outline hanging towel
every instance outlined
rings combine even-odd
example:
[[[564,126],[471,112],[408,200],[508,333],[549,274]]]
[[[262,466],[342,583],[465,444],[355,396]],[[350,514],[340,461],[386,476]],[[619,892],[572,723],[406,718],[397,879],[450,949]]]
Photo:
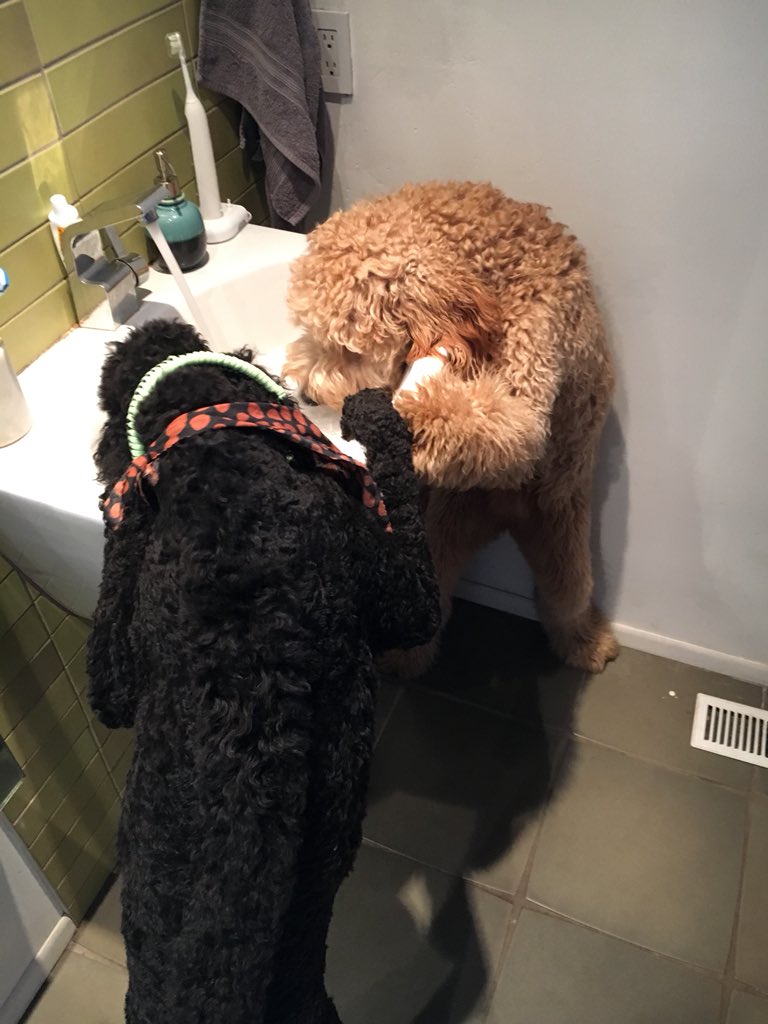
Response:
[[[319,44],[311,16],[309,0],[201,0],[198,78],[204,86],[238,101],[258,127],[265,168],[267,199],[273,226],[299,227],[320,190],[327,117],[322,89]]]

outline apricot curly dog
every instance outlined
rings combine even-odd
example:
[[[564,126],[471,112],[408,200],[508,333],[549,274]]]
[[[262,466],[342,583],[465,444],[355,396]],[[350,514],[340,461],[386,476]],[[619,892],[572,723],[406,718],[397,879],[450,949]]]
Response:
[[[595,451],[613,391],[612,364],[581,245],[539,205],[513,201],[487,183],[409,183],[396,193],[363,201],[333,216],[309,235],[307,251],[294,264],[288,302],[305,335],[290,347],[284,371],[310,400],[340,408],[345,396],[365,387],[399,387],[408,364],[440,347],[448,355],[446,368],[410,393],[398,393],[394,403],[414,431],[414,466],[429,489],[427,515],[428,532],[447,614],[452,592],[472,554],[508,529],[534,571],[540,616],[556,652],[569,663],[596,673],[618,654],[618,645],[606,618],[593,603],[590,540],[590,500]],[[435,643],[410,654],[406,672],[424,671],[434,656]]]

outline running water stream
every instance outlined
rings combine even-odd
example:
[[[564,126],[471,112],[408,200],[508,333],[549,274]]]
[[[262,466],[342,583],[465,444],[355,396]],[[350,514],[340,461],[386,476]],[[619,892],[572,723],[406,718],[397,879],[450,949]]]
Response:
[[[220,350],[216,343],[217,339],[210,324],[206,319],[184,276],[160,227],[157,220],[144,222],[146,227],[175,281],[186,303],[194,325],[214,350]]]

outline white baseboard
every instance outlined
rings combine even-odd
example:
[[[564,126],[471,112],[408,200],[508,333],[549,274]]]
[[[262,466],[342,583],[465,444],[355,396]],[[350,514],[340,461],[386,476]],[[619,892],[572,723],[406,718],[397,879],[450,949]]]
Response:
[[[760,685],[768,685],[768,664],[740,657],[619,623],[614,623],[615,632],[622,645],[648,653],[663,657],[706,670],[719,673],[739,680]]]
[[[614,622],[614,629],[619,640],[624,646],[759,685],[768,685],[768,664],[743,658],[630,626]],[[483,605],[530,619],[538,619],[535,604],[531,597],[510,593],[477,581],[462,580],[456,592],[456,596]]]
[[[61,916],[35,957],[28,966],[6,1000],[0,1007],[0,1024],[18,1024],[30,1004],[67,947],[76,930],[74,922],[66,916]]]

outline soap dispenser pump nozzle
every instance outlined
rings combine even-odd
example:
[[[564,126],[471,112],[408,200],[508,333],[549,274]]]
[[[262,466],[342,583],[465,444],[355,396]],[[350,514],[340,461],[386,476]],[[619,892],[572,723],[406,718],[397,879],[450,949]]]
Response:
[[[181,193],[176,174],[173,167],[162,149],[154,152],[155,161],[158,172],[155,182],[165,186],[171,199],[177,199]]]

